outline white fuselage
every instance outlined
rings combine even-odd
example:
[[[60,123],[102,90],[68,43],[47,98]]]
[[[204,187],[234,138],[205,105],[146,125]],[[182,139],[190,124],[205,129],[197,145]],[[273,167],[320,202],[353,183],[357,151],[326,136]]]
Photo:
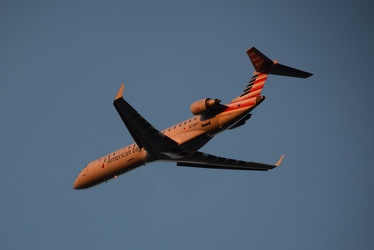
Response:
[[[258,105],[262,102],[263,97],[259,98],[253,98],[225,105],[225,109],[221,112],[210,116],[198,115],[184,121],[166,129],[161,132],[176,142],[185,152],[192,153],[196,151],[204,145],[216,134],[231,127],[239,121]],[[102,157],[91,162],[80,172],[75,181],[74,186],[75,189],[81,189],[90,187],[108,180],[150,162],[157,160],[166,160],[169,158],[177,158],[179,155],[165,155],[165,158],[155,159],[151,157],[144,148],[140,148],[134,143]]]

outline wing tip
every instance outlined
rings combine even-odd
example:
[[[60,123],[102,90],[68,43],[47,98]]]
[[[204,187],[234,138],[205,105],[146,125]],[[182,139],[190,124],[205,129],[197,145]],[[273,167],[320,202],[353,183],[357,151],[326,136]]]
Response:
[[[276,163],[275,166],[278,167],[282,162],[285,155],[284,153]]]
[[[123,97],[124,84],[123,82],[116,96],[115,100],[119,99]]]

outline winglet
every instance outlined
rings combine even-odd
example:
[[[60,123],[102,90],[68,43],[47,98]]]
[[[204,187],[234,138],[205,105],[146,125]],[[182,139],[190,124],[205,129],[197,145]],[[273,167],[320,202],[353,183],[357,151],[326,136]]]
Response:
[[[123,82],[116,96],[115,100],[119,99],[123,97],[124,84]]]
[[[280,158],[275,165],[276,167],[280,165],[282,162],[285,155],[284,153]]]

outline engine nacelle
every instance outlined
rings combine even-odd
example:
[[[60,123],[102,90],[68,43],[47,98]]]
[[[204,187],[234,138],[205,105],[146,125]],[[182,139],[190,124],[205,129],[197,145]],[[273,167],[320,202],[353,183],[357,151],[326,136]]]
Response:
[[[195,102],[190,106],[190,111],[191,109],[192,114],[196,115],[200,115],[213,110],[218,107],[219,107],[219,103],[222,101],[218,99],[204,98],[206,99],[202,99]]]

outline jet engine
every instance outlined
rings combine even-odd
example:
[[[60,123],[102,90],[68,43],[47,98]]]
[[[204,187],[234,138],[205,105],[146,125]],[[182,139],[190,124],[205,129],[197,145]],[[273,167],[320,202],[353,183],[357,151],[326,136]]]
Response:
[[[220,105],[221,100],[217,99],[205,98],[206,99],[202,99],[195,102],[191,105],[190,109],[193,115],[200,115],[213,110],[219,107]]]

